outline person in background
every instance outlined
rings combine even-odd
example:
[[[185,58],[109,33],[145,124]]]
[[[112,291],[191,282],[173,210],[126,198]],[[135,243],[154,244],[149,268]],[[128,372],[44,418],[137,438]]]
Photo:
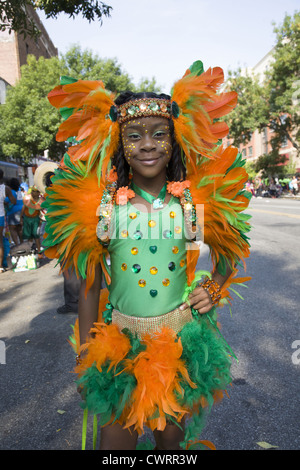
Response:
[[[40,195],[40,191],[34,186],[29,188],[28,194],[24,197],[23,202],[23,206],[21,214],[21,223],[23,227],[22,235],[24,240],[34,240],[39,253],[41,249],[41,244],[39,234],[40,216],[41,206]]]
[[[298,192],[298,181],[296,177],[297,176],[294,176],[291,182],[292,184],[291,183],[293,195],[296,195]]]
[[[16,203],[16,199],[13,195],[11,190],[6,184],[5,186],[4,180],[3,178],[4,174],[2,169],[0,169],[0,273],[2,273],[6,270],[3,266],[3,257],[4,253],[3,242],[3,234],[5,223],[5,212],[4,201],[7,196],[11,204],[15,204]]]
[[[23,195],[20,186],[19,180],[16,178],[12,178],[9,182],[9,186],[11,189],[12,193],[16,200],[16,204],[10,204],[9,205],[10,201],[8,197],[6,197],[4,202],[8,204],[7,213],[6,211],[7,222],[12,241],[15,245],[19,245],[23,241],[22,234],[21,215],[23,204]]]
[[[76,273],[71,269],[66,270],[68,271],[63,271],[64,283],[64,305],[57,308],[57,313],[62,314],[70,313],[74,313],[78,314],[78,307],[79,295],[81,283],[81,278],[77,278]]]
[[[274,179],[271,179],[269,186],[269,192],[272,198],[276,198],[277,196],[276,186],[275,183]]]

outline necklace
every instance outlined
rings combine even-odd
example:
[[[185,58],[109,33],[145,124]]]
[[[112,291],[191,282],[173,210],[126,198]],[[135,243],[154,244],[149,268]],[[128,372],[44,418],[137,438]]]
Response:
[[[161,190],[157,197],[152,195],[138,187],[134,182],[131,182],[131,186],[134,192],[139,195],[148,202],[152,205],[155,210],[163,208],[163,204],[165,199],[166,193],[166,182],[165,184]]]

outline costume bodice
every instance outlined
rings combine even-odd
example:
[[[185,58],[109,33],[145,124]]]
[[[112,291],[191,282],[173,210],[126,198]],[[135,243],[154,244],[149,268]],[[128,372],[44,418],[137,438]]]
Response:
[[[188,240],[185,233],[183,212],[178,200],[172,197],[168,204],[162,209],[147,213],[144,206],[134,206],[129,203],[123,206],[116,205],[112,217],[112,235],[108,250],[110,255],[111,269],[110,301],[114,308],[127,315],[148,317],[164,314],[174,309],[182,303],[182,297],[186,281],[186,244]]]

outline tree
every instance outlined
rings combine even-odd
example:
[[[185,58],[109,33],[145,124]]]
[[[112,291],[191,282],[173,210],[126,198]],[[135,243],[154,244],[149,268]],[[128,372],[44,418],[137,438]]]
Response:
[[[253,132],[257,129],[261,130],[268,125],[269,119],[269,108],[264,86],[260,85],[258,78],[248,74],[244,75],[241,69],[228,72],[228,80],[227,87],[231,90],[236,91],[238,95],[238,103],[236,107],[225,119],[229,123],[230,133],[229,137],[233,138],[233,145],[238,146],[244,144],[250,140]]]
[[[272,176],[282,177],[285,173],[284,168],[284,164],[286,161],[286,156],[278,153],[278,151],[272,149],[270,153],[261,155],[255,163],[254,167],[256,172],[260,172],[261,176],[265,178],[265,177]]]
[[[56,19],[60,13],[65,13],[73,18],[79,14],[89,21],[99,20],[101,25],[104,16],[109,17],[112,7],[107,5],[104,2],[97,0],[14,0],[0,0],[0,31],[7,29],[10,31],[15,31],[25,36],[28,35],[34,37],[40,33],[33,19],[27,13],[27,9],[31,7],[35,9],[44,11],[46,18],[52,18]]]
[[[63,69],[61,62],[57,57],[47,59],[40,57],[38,61],[34,56],[29,55],[27,64],[22,67],[22,77],[15,87],[9,88],[7,92],[6,103],[0,106],[0,138],[3,153],[16,159],[20,159],[26,163],[31,162],[34,157],[43,154],[45,149],[49,149],[50,157],[55,160],[61,158],[65,150],[65,145],[61,143],[56,142],[55,137],[60,120],[58,113],[50,104],[47,99],[47,95],[54,86],[59,82],[59,78]]]
[[[274,60],[270,68],[266,73],[266,86],[269,99],[269,118],[270,126],[279,140],[280,144],[286,137],[299,152],[299,134],[295,136],[295,130],[299,129],[300,121],[299,106],[295,106],[294,96],[300,88],[300,12],[296,12],[293,17],[286,15],[282,25],[274,28],[277,40],[273,56]],[[278,143],[275,139],[275,145],[278,145]]]
[[[80,45],[73,45],[65,55],[62,55],[62,61],[64,65],[66,74],[77,79],[95,80],[99,79],[102,80],[106,88],[113,92],[119,92],[126,89],[133,91],[135,87],[128,74],[122,71],[121,67],[117,61],[117,59],[102,59],[97,54],[93,54],[91,51],[87,50],[82,51]]]
[[[159,93],[161,92],[161,88],[157,83],[155,77],[151,77],[153,78],[151,80],[144,77],[143,77],[135,88],[135,91],[140,92],[152,92]]]
[[[62,119],[58,110],[52,107],[48,101],[47,96],[50,91],[59,84],[61,75],[67,75],[79,79],[102,80],[107,89],[116,93],[125,90],[139,91],[144,88],[159,91],[154,79],[150,80],[144,79],[136,86],[131,80],[128,74],[123,72],[116,59],[102,59],[88,51],[81,51],[80,46],[72,46],[70,50],[60,58],[55,57],[48,59],[41,57],[37,60],[34,56],[28,56],[27,64],[21,67],[21,78],[15,87],[8,88],[6,103],[0,106],[0,141],[3,153],[16,159],[20,158],[26,163],[31,162],[34,157],[43,154],[44,150],[49,149],[49,155],[52,160],[60,160],[66,149],[66,144],[56,142],[55,137]]]
[[[285,159],[279,152],[281,145],[287,138],[299,152],[300,133],[299,135],[300,113],[295,99],[300,89],[300,13],[296,12],[293,17],[286,15],[282,24],[273,28],[276,35],[276,42],[273,53],[273,61],[265,74],[265,80],[261,85],[257,77],[243,75],[240,70],[229,73],[229,79],[230,89],[238,91],[239,99],[237,107],[226,119],[230,128],[230,135],[236,145],[249,141],[251,135],[256,129],[261,132],[266,126],[273,131],[270,141],[272,151],[268,154],[260,157],[256,166],[257,171],[262,170],[266,173],[272,174],[281,173],[281,167]]]
[[[139,83],[135,85],[128,74],[122,70],[122,69],[116,58],[112,59],[102,59],[97,55],[86,49],[87,50],[82,51],[80,45],[72,45],[68,52],[61,57],[66,70],[66,74],[74,78],[92,80],[101,79],[103,82],[106,88],[113,92],[118,93],[125,90],[136,91],[147,91],[160,92],[160,87],[156,82],[155,78],[150,79],[142,78]]]

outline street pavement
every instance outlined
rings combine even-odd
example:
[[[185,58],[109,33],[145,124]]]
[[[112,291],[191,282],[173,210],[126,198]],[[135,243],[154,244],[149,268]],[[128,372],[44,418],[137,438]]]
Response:
[[[266,442],[282,450],[294,450],[300,448],[299,409],[300,335],[299,327],[300,201],[289,198],[271,199],[252,199],[248,212],[252,215],[251,256],[247,262],[247,275],[253,277],[246,288],[239,288],[244,300],[234,295],[231,316],[228,307],[220,309],[219,320],[222,326],[222,333],[238,357],[238,362],[234,361],[232,369],[233,382],[225,399],[212,410],[201,438],[212,441],[218,450],[260,450],[259,442]],[[75,375],[71,372],[74,365],[74,354],[67,340],[77,315],[71,314],[58,315],[55,310],[63,303],[63,280],[55,261],[45,259],[37,270],[17,273],[8,271],[0,275],[0,449],[13,450],[79,450],[81,446],[82,411],[79,405],[80,399],[74,383]],[[199,261],[199,268],[208,269],[208,249],[204,246]],[[92,446],[92,422],[90,418],[87,442],[87,450]],[[153,437],[147,432],[146,437]]]

